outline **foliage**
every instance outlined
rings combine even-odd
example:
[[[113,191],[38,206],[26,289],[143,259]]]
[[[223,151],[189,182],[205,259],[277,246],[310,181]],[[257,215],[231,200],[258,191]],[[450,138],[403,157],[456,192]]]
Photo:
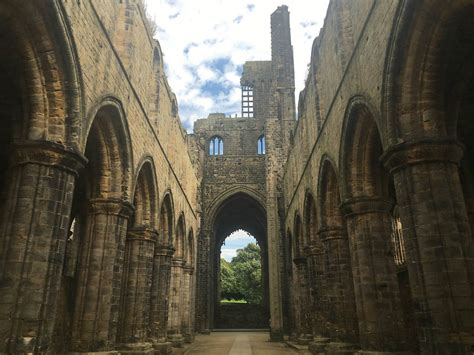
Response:
[[[221,284],[220,282],[221,290],[221,299],[234,300],[242,299],[243,296],[238,290],[235,277],[235,273],[231,263],[222,258],[221,259]]]
[[[254,243],[249,243],[245,248],[237,250],[237,254],[230,263],[221,258],[221,299],[233,299],[238,300],[242,299],[251,304],[260,304],[262,300],[263,289],[262,280],[261,264],[260,247]]]

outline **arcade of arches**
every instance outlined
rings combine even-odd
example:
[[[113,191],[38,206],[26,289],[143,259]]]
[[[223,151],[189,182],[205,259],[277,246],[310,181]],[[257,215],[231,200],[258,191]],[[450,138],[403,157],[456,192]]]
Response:
[[[234,321],[233,311],[221,306],[219,299],[220,249],[225,238],[240,228],[255,236],[261,249],[263,303],[256,309],[244,311],[259,317],[240,318],[239,328],[267,327],[270,339],[304,347],[313,353],[354,353],[473,354],[474,348],[474,6],[471,0],[330,1],[325,23],[311,50],[305,87],[295,104],[294,66],[288,6],[280,6],[270,15],[271,59],[245,62],[241,79],[244,117],[229,118],[217,112],[195,122],[193,133],[186,133],[180,122],[178,100],[167,81],[160,42],[154,38],[141,0],[108,1],[4,0],[0,2],[0,341],[0,354],[56,354],[75,353],[166,354]]]

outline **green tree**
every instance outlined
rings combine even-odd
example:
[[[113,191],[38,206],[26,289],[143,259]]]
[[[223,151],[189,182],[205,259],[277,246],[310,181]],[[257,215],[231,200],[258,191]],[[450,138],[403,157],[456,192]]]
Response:
[[[255,304],[260,304],[262,300],[263,289],[262,280],[261,262],[260,247],[254,243],[249,243],[245,248],[237,250],[237,255],[232,259],[231,264],[234,274],[236,287],[239,292],[248,303]]]
[[[235,274],[231,263],[221,257],[220,285],[221,299],[234,300],[238,300],[243,299],[243,295],[239,291],[236,283]]]

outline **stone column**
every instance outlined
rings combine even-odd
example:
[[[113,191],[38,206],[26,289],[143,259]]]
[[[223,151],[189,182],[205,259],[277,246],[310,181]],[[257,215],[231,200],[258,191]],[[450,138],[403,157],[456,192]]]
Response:
[[[211,231],[207,230],[202,230],[197,240],[198,248],[196,255],[197,255],[197,290],[196,294],[197,298],[196,322],[197,330],[202,334],[210,334],[210,308],[211,306],[210,301],[211,279],[211,264],[210,247]]]
[[[129,203],[122,200],[97,198],[89,200],[89,205],[80,252],[73,323],[72,340],[72,348],[76,351],[107,351],[115,348],[118,320],[118,311],[122,277],[125,242],[128,220],[134,208]]]
[[[287,271],[288,275],[288,302],[289,338],[290,341],[297,341],[298,321],[297,309],[298,305],[298,300],[296,292],[297,291],[295,285],[297,285],[297,280],[293,264],[290,260],[291,264],[289,266]]]
[[[332,227],[322,230],[320,230],[318,234],[323,245],[324,253],[325,277],[325,287],[327,312],[325,318],[327,326],[328,335],[331,339],[332,343],[326,350],[331,352],[331,347],[345,348],[347,352],[358,350],[358,341],[357,320],[351,263],[351,257],[349,249],[349,243],[345,227]]]
[[[59,289],[70,217],[75,181],[78,172],[86,163],[86,159],[76,152],[61,145],[44,141],[28,141],[12,147],[10,166],[3,187],[0,227],[0,353],[39,353],[48,349],[53,330]]]
[[[299,300],[299,309],[297,314],[299,314],[299,319],[297,327],[298,328],[297,335],[297,340],[298,344],[303,345],[307,345],[312,340],[312,336],[310,324],[310,308],[309,295],[307,265],[307,261],[306,257],[298,257],[293,260],[296,267],[298,284]]]
[[[191,265],[185,265],[183,268],[183,288],[182,292],[183,296],[182,301],[181,323],[182,333],[185,342],[190,343],[194,340],[194,335],[192,329],[192,320],[191,316],[192,312],[192,304],[194,300],[191,297],[192,278],[194,269]]]
[[[411,144],[404,143],[388,149],[383,158],[385,165],[389,168],[394,180],[405,244],[407,265],[417,324],[421,353],[460,354],[473,352],[474,318],[474,241],[467,214],[460,181],[458,165],[462,155],[462,147],[455,141],[425,141]]]
[[[171,287],[170,292],[169,317],[168,338],[172,343],[174,347],[180,347],[183,345],[184,341],[181,331],[181,309],[183,306],[181,300],[181,295],[183,291],[183,269],[185,262],[183,259],[173,258],[171,266]]]
[[[309,345],[309,350],[313,353],[324,353],[326,345],[329,343],[328,333],[326,325],[326,319],[325,314],[327,310],[326,286],[324,260],[324,250],[320,242],[313,242],[305,249],[308,260],[309,272],[311,282],[310,293],[311,310],[312,316],[311,321],[313,336],[313,340]]]
[[[364,351],[401,351],[406,349],[403,319],[396,270],[391,242],[391,217],[389,213],[392,205],[385,200],[378,198],[368,198],[360,197],[347,201],[341,206],[347,221],[347,227],[350,243],[353,279],[359,328],[360,345]]]
[[[169,295],[171,272],[171,260],[175,250],[171,245],[163,244],[156,244],[153,265],[153,271],[151,295],[150,322],[150,336],[153,342],[153,346],[158,354],[168,354],[171,349],[171,343],[167,341],[168,312],[169,302]]]
[[[125,250],[125,258],[122,288],[119,324],[119,332],[120,348],[125,351],[144,352],[152,348],[151,343],[147,343],[150,318],[150,302],[155,243],[158,238],[158,233],[154,230],[144,227],[129,228],[127,235]]]

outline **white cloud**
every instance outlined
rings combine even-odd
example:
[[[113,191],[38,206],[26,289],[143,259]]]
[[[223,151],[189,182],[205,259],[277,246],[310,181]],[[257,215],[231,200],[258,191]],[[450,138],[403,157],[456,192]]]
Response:
[[[256,239],[244,230],[238,230],[229,235],[225,240],[223,245],[221,248],[221,257],[225,259],[230,262],[232,258],[236,256],[237,250],[243,248],[250,243],[256,243]]]
[[[177,96],[180,107],[180,116],[186,128],[190,129],[195,119],[205,117],[211,112],[240,113],[240,80],[241,68],[246,60],[271,60],[270,23],[270,14],[282,4],[281,0],[250,1],[210,0],[191,1],[177,0],[145,0],[148,11],[158,24],[157,36],[164,53],[167,73],[170,84]],[[283,2],[289,7],[295,63],[296,96],[303,89],[312,43],[322,25],[327,8],[328,0],[303,1],[299,0],[287,0]],[[224,89],[219,94],[203,90],[203,86],[210,82],[216,82]],[[218,59],[225,60],[224,68],[219,68],[215,63]]]
[[[237,249],[235,248],[221,248],[221,258],[223,258],[227,261],[229,262],[231,261],[233,257],[235,257],[237,253]]]

